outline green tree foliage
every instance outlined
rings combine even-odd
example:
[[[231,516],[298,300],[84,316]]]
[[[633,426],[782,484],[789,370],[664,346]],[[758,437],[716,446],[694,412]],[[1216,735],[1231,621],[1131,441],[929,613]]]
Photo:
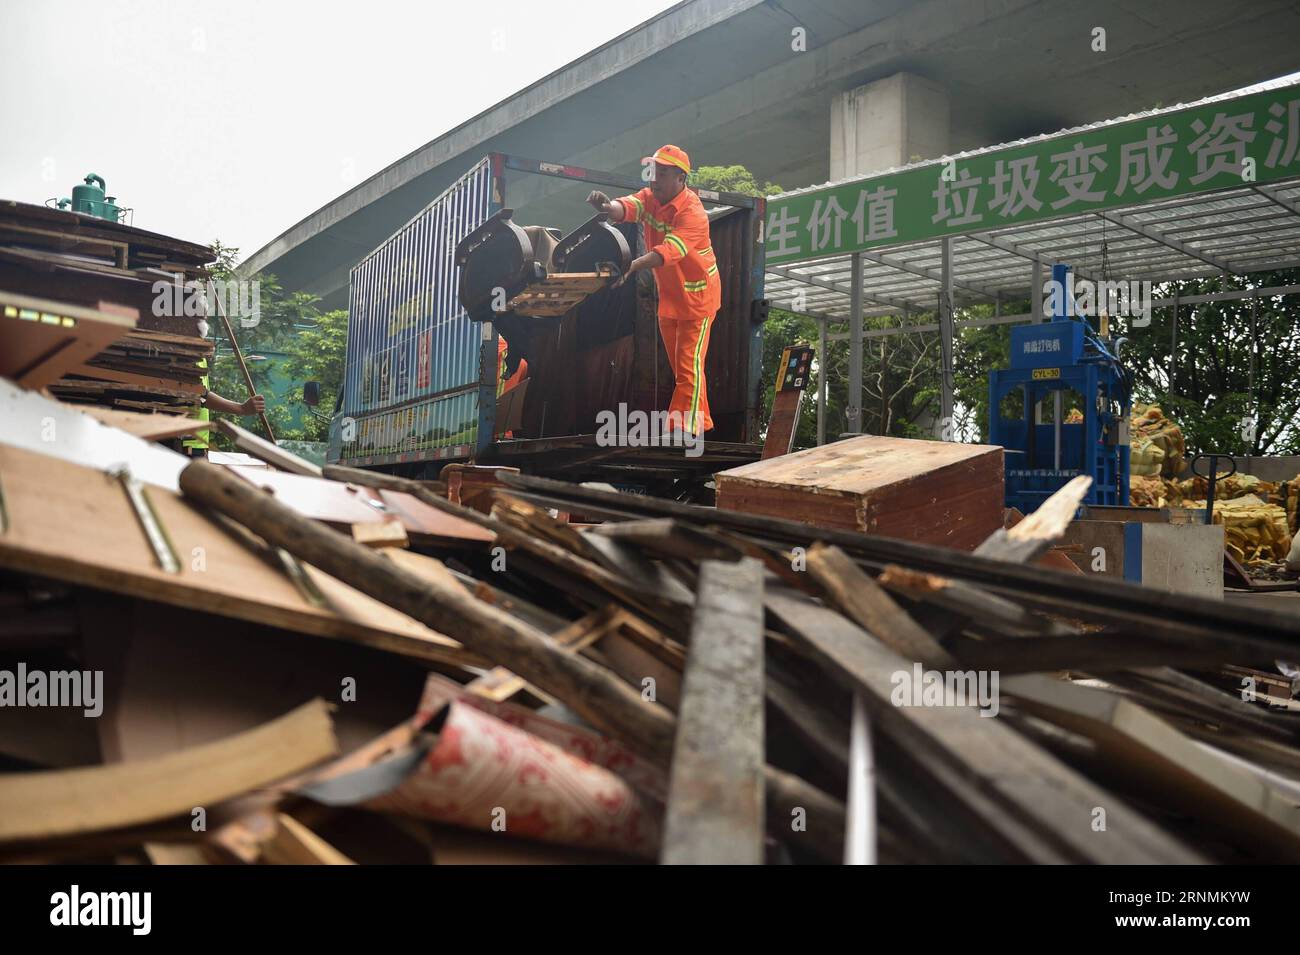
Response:
[[[1252,307],[1249,298],[1180,306],[1175,344],[1172,307],[1155,308],[1150,327],[1129,329],[1123,319],[1117,323],[1127,339],[1120,358],[1133,373],[1136,399],[1156,404],[1181,425],[1189,450],[1258,456],[1300,454],[1300,303],[1295,296],[1259,298],[1252,327]],[[1300,269],[1249,275],[1216,277],[1158,286],[1153,297],[1187,297],[1224,291],[1300,284]],[[1257,419],[1253,441],[1242,420],[1253,413]]]
[[[749,196],[764,197],[778,194],[782,191],[781,187],[769,182],[759,183],[743,165],[730,165],[728,166],[700,166],[691,173],[689,183],[695,187],[709,190],[730,192]]]

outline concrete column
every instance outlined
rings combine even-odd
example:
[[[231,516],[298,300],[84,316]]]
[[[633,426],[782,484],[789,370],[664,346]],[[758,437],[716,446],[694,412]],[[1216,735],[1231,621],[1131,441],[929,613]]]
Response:
[[[866,175],[920,159],[934,158],[945,154],[949,147],[949,98],[946,88],[914,74],[898,73],[858,88],[836,95],[831,104],[830,178],[834,180]]]

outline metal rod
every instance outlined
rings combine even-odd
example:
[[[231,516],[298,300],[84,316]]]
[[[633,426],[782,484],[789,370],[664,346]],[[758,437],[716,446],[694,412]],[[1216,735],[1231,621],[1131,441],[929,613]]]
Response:
[[[1171,398],[1175,395],[1177,354],[1176,356],[1178,329],[1179,307],[1179,296],[1175,294],[1172,305],[1171,338],[1171,348],[1169,372],[1169,394]]]
[[[1030,296],[1032,321],[1037,323],[1044,321],[1042,295],[1042,261],[1036,257],[1032,262]]]
[[[851,723],[847,819],[844,863],[848,865],[874,865],[877,861],[875,767],[869,720],[860,694],[854,694]]]
[[[941,372],[940,421],[941,437],[945,430],[951,436],[953,432],[954,394],[954,350],[952,262],[952,238],[948,237],[943,240],[941,270],[942,279],[938,312],[941,340]]]
[[[852,258],[850,340],[850,372],[849,393],[847,405],[847,425],[850,432],[860,434],[862,430],[861,402],[862,398],[862,346],[863,318],[862,314],[863,286],[862,258],[859,253],[853,253]]]
[[[1054,419],[1054,470],[1059,472],[1061,467],[1062,422],[1063,410],[1063,394],[1061,390],[1057,389],[1053,391],[1054,397],[1053,405]]]
[[[822,316],[818,321],[819,326],[818,365],[818,382],[816,418],[817,424],[817,442],[819,446],[825,444],[827,387],[827,380],[829,365],[827,352],[828,348],[827,319]]]

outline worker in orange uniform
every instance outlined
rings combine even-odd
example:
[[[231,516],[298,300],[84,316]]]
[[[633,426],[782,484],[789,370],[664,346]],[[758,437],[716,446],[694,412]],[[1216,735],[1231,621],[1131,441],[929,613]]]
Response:
[[[498,334],[497,343],[497,385],[496,394],[499,399],[503,393],[519,384],[528,377],[528,361],[521,357],[513,374],[509,373],[508,364],[506,360],[508,352],[508,343],[504,337]],[[501,435],[507,439],[512,439],[514,435],[513,431],[506,431]]]
[[[658,313],[661,335],[673,368],[675,385],[669,409],[671,426],[680,420],[682,429],[698,436],[714,428],[708,403],[705,367],[711,326],[721,305],[721,285],[711,244],[708,217],[697,194],[686,186],[691,167],[686,151],[667,144],[642,161],[653,166],[651,184],[635,194],[611,200],[603,192],[592,191],[586,200],[598,211],[607,214],[612,222],[643,222],[646,253],[633,260],[619,284],[630,275],[652,268],[658,288]]]

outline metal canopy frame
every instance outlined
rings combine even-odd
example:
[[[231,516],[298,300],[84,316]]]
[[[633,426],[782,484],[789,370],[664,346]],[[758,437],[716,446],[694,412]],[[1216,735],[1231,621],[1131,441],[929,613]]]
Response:
[[[1224,275],[1241,275],[1300,266],[1300,158],[1286,153],[1281,164],[1270,171],[1267,183],[1243,180],[1223,188],[1050,215],[976,231],[958,232],[787,262],[769,252],[765,288],[772,305],[819,320],[821,352],[829,341],[850,340],[850,385],[861,382],[862,339],[901,334],[940,332],[942,337],[941,419],[952,415],[952,337],[956,328],[1043,320],[1040,289],[1051,264],[1069,263],[1078,279],[1163,283]],[[1133,123],[1131,116],[1016,143],[994,145],[962,154],[770,197],[768,230],[771,243],[782,201],[832,193],[835,189],[885,187],[923,168],[962,163],[1003,151],[1060,140],[1061,148],[1090,134]],[[1209,105],[1224,111],[1262,91],[1295,97],[1284,120],[1292,127],[1269,126],[1273,135],[1289,136],[1288,149],[1300,138],[1300,86],[1271,83],[1237,93],[1141,114],[1141,121],[1153,124],[1166,115]],[[954,321],[956,309],[981,302],[995,305],[993,318]],[[902,325],[864,331],[862,318],[902,314]],[[1029,314],[1001,315],[1003,301],[1030,300]],[[824,442],[825,379],[818,390],[818,443]],[[861,410],[854,401],[847,410],[850,431],[861,431]],[[934,312],[938,322],[917,325],[906,320],[912,312]],[[847,333],[827,334],[831,323],[849,323]],[[1297,288],[1290,286],[1259,293],[1293,294]],[[1247,290],[1218,297],[1245,298],[1253,294]],[[1153,302],[1153,306],[1180,304],[1176,298]]]
[[[1034,263],[1069,262],[1079,278],[1166,282],[1225,275],[1238,275],[1300,266],[1300,177],[1265,187],[1250,184],[1209,194],[1060,218],[984,232],[933,239],[880,252],[866,250],[766,269],[766,292],[774,306],[830,322],[850,319],[854,258],[861,258],[863,317],[936,309],[941,288],[944,241],[952,244],[952,292],[955,306],[1032,298]],[[1101,274],[1103,240],[1109,263],[1108,277]]]

